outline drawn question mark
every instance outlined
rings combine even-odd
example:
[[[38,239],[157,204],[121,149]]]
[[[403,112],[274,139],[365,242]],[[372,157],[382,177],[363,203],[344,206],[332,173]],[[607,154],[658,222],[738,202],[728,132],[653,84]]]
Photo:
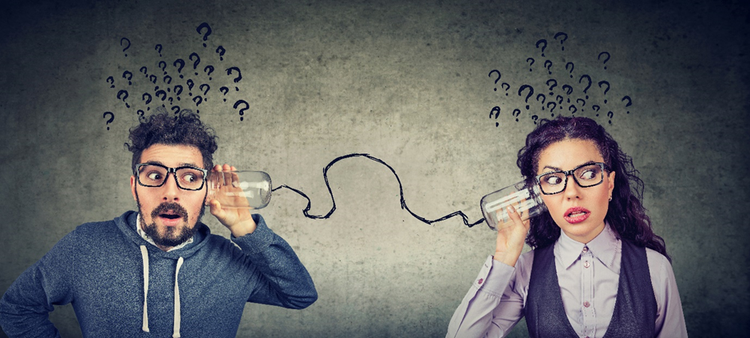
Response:
[[[531,117],[535,125],[537,124],[538,116],[536,115],[532,115],[532,117]]]
[[[167,74],[166,70],[167,64],[165,61],[161,61],[158,63],[158,67],[162,70],[163,70],[165,76]]]
[[[573,110],[572,111],[571,114],[575,114],[577,111],[577,107],[576,109],[575,105],[570,105],[569,107],[569,111]]]
[[[156,84],[157,80],[157,79],[156,75],[153,75],[153,74],[149,76],[149,80],[154,84]]]
[[[550,79],[546,81],[546,83],[549,87],[550,92],[549,93],[550,96],[554,95],[553,90],[553,88],[557,86],[557,81],[554,79]],[[550,86],[550,82],[553,82],[552,86],[551,84]]]
[[[177,97],[178,102],[180,99],[179,95],[181,94],[183,90],[183,86],[181,85],[176,85],[174,88],[174,93]],[[178,90],[179,88],[179,92]]]
[[[612,121],[611,121],[614,115],[615,114],[611,111],[609,111],[608,114],[607,114],[610,120],[609,119],[609,124],[612,124]]]
[[[183,78],[183,74],[182,76],[181,71],[182,70],[185,64],[185,61],[181,59],[178,59],[173,62],[173,66],[178,68],[178,73],[180,73],[180,78]],[[179,63],[179,68],[178,66]]]
[[[193,61],[193,57],[195,57],[195,60],[193,64],[195,71],[197,68],[198,64],[200,64],[200,58],[198,54],[194,52],[189,55],[189,60]],[[198,74],[197,70],[195,73],[196,77]]]
[[[541,50],[541,55],[542,57],[546,56],[544,54],[545,49],[547,46],[547,40],[545,39],[541,39],[536,42],[536,47],[539,48],[540,48],[540,44],[542,45]]]
[[[632,105],[632,101],[630,97],[628,96],[624,96],[621,101],[623,101],[623,103],[626,99],[628,102],[625,107],[627,108],[628,107]],[[626,110],[626,114],[628,114],[631,112],[627,111]]]
[[[603,94],[606,95],[610,88],[610,86],[609,82],[605,81],[600,81],[598,84],[599,88],[602,88],[602,85],[606,85],[606,89],[604,89]],[[607,104],[607,101],[605,97],[604,102],[604,104]]]
[[[533,58],[530,57],[525,60],[528,62],[530,61],[529,66],[530,68],[529,69],[530,73],[532,70],[531,66],[532,67],[535,61]]]
[[[501,87],[505,89],[505,95],[508,96],[508,90],[510,89],[510,85],[508,83],[504,82],[501,85]]]
[[[536,98],[537,102],[541,102],[542,105],[542,110],[546,109],[545,108],[544,104],[546,100],[546,96],[543,94],[538,94]],[[541,97],[541,101],[540,100]]]
[[[546,60],[544,64],[544,66],[548,71],[548,72],[551,76],[551,69],[553,64],[551,60]]]
[[[106,121],[107,129],[107,130],[111,130],[110,129],[108,125],[113,122],[114,118],[114,113],[108,111],[103,114],[103,118],[107,118],[107,114],[108,115],[112,116]]]
[[[187,82],[187,83],[189,90],[193,90],[192,89],[194,86],[194,81],[192,79],[188,79]],[[192,95],[191,93],[190,95]]]
[[[564,99],[561,95],[557,95],[556,99],[558,104],[561,105],[562,105],[562,103]],[[561,108],[562,110],[562,107]]]
[[[214,71],[214,67],[211,65],[207,65],[209,66],[204,67],[204,72],[206,72],[209,77],[209,81],[213,79],[210,76],[213,71]]]
[[[519,117],[521,113],[520,109],[514,109],[512,114],[515,118],[516,116],[516,122],[520,121],[518,119],[518,115]]]
[[[566,33],[562,32],[559,32],[553,36],[556,41],[558,37],[562,36],[563,38],[560,40],[562,51],[566,50],[565,49],[563,45],[563,43],[567,40],[568,36]]]
[[[147,78],[148,76],[148,70],[146,66],[144,66],[140,68],[140,72],[142,72]]]
[[[498,81],[499,81],[501,77],[501,73],[496,69],[493,70],[488,73],[488,77],[492,78],[492,74],[495,73],[499,74],[498,75],[497,79],[495,79],[494,84],[496,85]],[[495,86],[494,91],[497,91],[497,89]]]
[[[127,98],[129,94],[128,93],[126,90],[120,90],[117,95],[117,98],[122,100],[126,105],[127,108],[130,108],[129,104],[125,101]]]
[[[570,78],[574,78],[573,77],[572,73],[574,69],[574,64],[572,62],[568,62],[565,67],[566,70],[568,70],[568,66],[570,66],[569,72],[570,74]]]
[[[585,107],[585,105],[586,101],[580,98],[576,100],[577,101],[575,102],[580,104],[582,108],[581,109],[582,113],[584,111],[583,107]]]
[[[123,74],[122,77],[128,80],[128,84],[131,85],[132,85],[131,78],[132,80],[133,74],[131,72],[126,70]]]
[[[193,98],[193,102],[195,102],[196,106],[196,107],[200,105],[203,101],[203,98],[200,96],[196,96]]]
[[[109,76],[106,80],[107,82],[111,84],[110,88],[115,88],[114,84],[115,80],[114,80],[113,76]]]
[[[137,112],[139,120],[139,122],[145,122],[146,118],[145,117],[145,112],[143,110],[139,109]]]
[[[223,101],[226,102],[226,97],[225,97],[228,92],[229,92],[229,88],[225,86],[221,86],[223,87],[220,87],[219,91],[223,93],[224,97]]]
[[[550,101],[550,102],[547,103],[547,108],[550,109],[550,112],[553,112],[557,105],[555,102]],[[554,114],[551,115],[554,116]],[[551,105],[551,109],[550,107]]]
[[[152,96],[148,93],[144,93],[142,96],[142,100],[146,101],[146,105],[150,104],[152,100]]]
[[[606,64],[607,62],[610,58],[610,53],[609,53],[605,51],[599,54],[597,59],[601,61],[602,55],[605,55],[606,57],[603,62],[604,67],[605,71],[607,69]]]
[[[160,44],[156,44],[155,46],[155,50],[158,51],[160,57],[162,57],[162,45]]]
[[[130,40],[128,38],[124,37],[120,40],[120,45],[123,46],[123,42],[127,42],[127,47],[126,45],[122,51],[124,52],[128,49],[130,48],[131,44]],[[125,57],[127,57],[127,55],[125,52]]]
[[[163,82],[167,84],[171,84],[172,81],[172,77],[168,75],[163,78]]]
[[[530,108],[528,104],[528,99],[533,95],[534,91],[533,87],[525,84],[526,85],[523,85],[519,88],[518,93],[519,96],[523,96],[522,93],[525,89],[529,89],[529,91],[525,98],[525,102],[527,103],[526,108],[528,110]]]
[[[172,106],[171,108],[174,114],[177,115],[180,111],[180,107],[178,106]]]
[[[231,67],[226,69],[227,75],[231,75],[235,70],[238,74],[237,76],[234,80],[233,79],[234,83],[238,83],[242,78],[241,72],[239,68],[237,67]]]
[[[207,22],[203,22],[198,26],[196,30],[199,34],[203,34],[203,41],[207,41],[208,37],[212,32],[211,28]],[[202,33],[203,28],[207,29],[205,33]],[[202,47],[206,47],[206,43],[204,42]]]
[[[598,113],[600,109],[600,106],[596,105],[593,105],[592,108],[595,112],[597,112],[596,116],[598,117],[599,115]]]
[[[587,85],[583,91],[584,94],[586,94],[585,98],[588,99],[587,90],[591,87],[592,83],[592,80],[590,76],[586,74],[585,74],[581,76],[578,82],[580,83],[578,84],[582,83],[582,81],[585,77],[588,81],[588,83]]]
[[[245,111],[249,109],[249,104],[244,100],[237,100],[233,106],[234,109],[237,109],[240,104],[244,104],[245,106],[245,108],[239,110],[240,120],[241,121],[243,121],[243,116]]]
[[[226,51],[223,46],[222,47],[221,45],[217,47],[216,52],[217,53],[219,53],[220,57],[220,61],[223,61],[223,57]]]
[[[161,95],[162,95],[161,98],[162,101],[166,100],[167,95],[166,91],[162,90],[158,90],[157,92],[156,90],[155,96],[158,97]]]
[[[562,86],[563,90],[565,90],[565,91],[567,95],[571,95],[573,91],[573,87],[567,84]]]
[[[201,84],[199,87],[200,90],[203,90],[203,95],[205,96],[210,89],[210,86],[207,84]],[[204,88],[205,85],[205,90]]]
[[[492,119],[493,117],[493,113],[495,114],[494,119],[497,120],[501,111],[501,108],[498,106],[494,106],[496,107],[493,107],[489,115],[489,118]],[[496,122],[496,127],[499,127],[499,122]]]

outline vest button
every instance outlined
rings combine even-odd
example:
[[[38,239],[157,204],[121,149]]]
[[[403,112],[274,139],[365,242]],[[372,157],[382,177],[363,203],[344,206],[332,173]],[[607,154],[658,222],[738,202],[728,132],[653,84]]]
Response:
[[[588,308],[590,305],[591,304],[587,301],[586,300],[583,304],[584,307]]]

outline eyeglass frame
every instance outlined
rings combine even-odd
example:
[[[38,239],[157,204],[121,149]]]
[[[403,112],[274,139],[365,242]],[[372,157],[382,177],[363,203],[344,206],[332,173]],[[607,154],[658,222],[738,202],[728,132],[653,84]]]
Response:
[[[561,193],[565,191],[567,187],[568,180],[568,176],[572,176],[575,182],[579,187],[584,188],[593,187],[599,185],[603,183],[604,171],[611,172],[610,168],[608,167],[606,163],[600,162],[587,162],[573,169],[567,171],[561,170],[550,172],[544,173],[536,176],[535,179],[536,182],[539,186],[541,192],[545,195],[553,195]],[[582,168],[591,165],[598,165],[602,169],[601,176],[601,180],[597,183],[590,185],[582,186],[574,174],[575,171]],[[551,174],[557,174],[559,173],[565,174],[565,179],[564,184],[561,190],[557,192],[553,193],[546,193],[542,187],[540,179],[544,176]]]
[[[150,163],[142,163],[136,164],[133,173],[135,177],[138,184],[144,187],[162,187],[166,183],[168,179],[170,174],[173,174],[177,187],[183,190],[190,191],[197,191],[202,190],[205,184],[208,179],[208,175],[209,171],[206,169],[188,165],[174,168],[168,167],[164,165],[157,163]],[[151,165],[156,166],[163,168],[167,170],[165,178],[160,185],[147,185],[143,184],[140,180],[139,173],[140,168],[147,165]],[[182,187],[179,182],[179,179],[177,178],[176,171],[182,169],[187,169],[185,168],[201,171],[203,174],[203,179],[199,188],[195,189],[190,189]]]

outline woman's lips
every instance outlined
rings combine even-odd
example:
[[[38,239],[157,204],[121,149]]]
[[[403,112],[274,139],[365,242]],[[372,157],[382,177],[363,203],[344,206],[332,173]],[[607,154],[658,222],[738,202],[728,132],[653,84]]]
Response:
[[[564,218],[568,223],[573,224],[579,223],[584,221],[590,216],[591,212],[583,207],[573,207],[568,209],[567,209],[564,215]]]

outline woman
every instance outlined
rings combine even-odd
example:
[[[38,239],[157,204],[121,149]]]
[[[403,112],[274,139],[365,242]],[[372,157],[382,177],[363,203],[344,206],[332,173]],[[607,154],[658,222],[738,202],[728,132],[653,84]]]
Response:
[[[535,130],[527,136],[526,145],[519,151],[517,163],[528,185],[539,184],[547,213],[525,221],[510,206],[511,225],[498,230],[495,254],[487,259],[482,270],[451,319],[447,337],[503,337],[525,315],[530,337],[683,337],[687,335],[681,304],[674,276],[663,239],[652,232],[650,221],[641,202],[643,183],[638,177],[631,160],[600,125],[588,118],[559,116],[553,120],[543,120]],[[524,238],[533,250],[522,254]]]

